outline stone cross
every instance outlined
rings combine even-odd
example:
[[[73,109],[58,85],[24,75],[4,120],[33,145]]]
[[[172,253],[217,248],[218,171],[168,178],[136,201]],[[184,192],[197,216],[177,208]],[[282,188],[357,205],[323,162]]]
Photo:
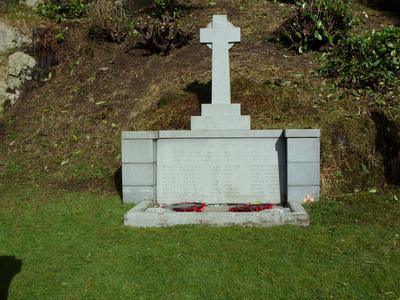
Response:
[[[235,43],[240,42],[240,28],[234,27],[233,24],[228,21],[226,15],[214,15],[212,23],[209,24],[207,28],[200,29],[200,43],[206,43],[212,50],[212,104],[230,104],[231,99],[230,90],[230,80],[229,57],[229,50]]]

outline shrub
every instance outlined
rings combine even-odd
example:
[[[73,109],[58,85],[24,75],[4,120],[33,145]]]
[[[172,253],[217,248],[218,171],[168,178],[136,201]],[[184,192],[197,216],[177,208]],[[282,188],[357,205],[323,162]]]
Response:
[[[58,22],[62,21],[66,19],[81,18],[86,14],[86,10],[87,6],[85,2],[81,0],[45,0],[44,2],[39,4],[37,8],[37,12],[41,15],[49,19],[54,20]]]
[[[20,1],[18,0],[3,0],[1,1],[0,2],[0,12],[7,13],[19,4]]]
[[[153,11],[155,16],[161,20],[165,15],[175,18],[179,18],[181,13],[181,11],[183,8],[183,3],[179,0],[154,0]]]
[[[130,28],[133,26],[130,22],[126,15],[125,11],[122,5],[115,5],[113,1],[109,0],[99,0],[94,2],[90,5],[88,10],[89,20],[89,35],[106,40],[111,42],[115,42],[119,43],[125,40]]]
[[[398,82],[400,75],[400,28],[390,26],[364,36],[352,36],[342,40],[337,46],[322,56],[323,64],[320,73],[326,76],[339,78],[341,84],[345,86],[360,88],[369,87],[375,90],[382,90]]]
[[[356,19],[354,14],[349,4],[349,0],[303,0],[295,3],[292,9],[290,17],[286,19],[279,30],[280,40],[286,44],[296,49],[301,53],[310,50],[316,50],[328,43],[333,44],[337,41],[340,34],[346,32],[354,23]]]
[[[133,48],[147,50],[151,54],[156,54],[167,55],[175,48],[180,48],[188,44],[193,37],[193,32],[192,28],[187,31],[181,28],[178,21],[172,18],[164,17],[162,21],[153,20],[144,25],[137,24],[136,29],[142,36],[142,41],[136,43]]]
[[[59,50],[56,31],[52,27],[40,26],[32,30],[32,45],[31,47],[33,56],[35,57],[38,62],[37,68],[34,76],[38,81],[42,81],[47,79],[51,68],[59,63],[58,49]]]

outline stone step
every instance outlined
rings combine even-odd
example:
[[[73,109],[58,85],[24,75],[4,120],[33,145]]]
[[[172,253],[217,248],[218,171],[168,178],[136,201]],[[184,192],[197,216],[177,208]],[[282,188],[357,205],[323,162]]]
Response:
[[[244,116],[239,115],[235,116],[191,116],[191,130],[240,130],[250,130],[250,116]]]
[[[201,115],[204,116],[240,116],[241,113],[240,104],[202,104],[201,109]]]

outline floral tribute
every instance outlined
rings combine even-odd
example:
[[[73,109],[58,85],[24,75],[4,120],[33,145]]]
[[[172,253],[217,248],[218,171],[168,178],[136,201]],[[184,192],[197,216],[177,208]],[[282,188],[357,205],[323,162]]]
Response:
[[[172,205],[171,209],[174,211],[179,212],[202,212],[206,209],[207,205],[205,203],[191,202],[181,202],[183,203],[179,203]]]
[[[270,203],[266,203],[268,204],[242,204],[234,205],[228,208],[229,213],[230,212],[257,212],[265,210],[273,209],[274,205]],[[170,209],[176,212],[204,212],[207,207],[207,204],[203,203],[195,202],[180,202],[182,203],[178,203],[171,206]]]
[[[229,208],[229,211],[232,212],[257,212],[265,210],[272,209],[274,205],[270,203],[266,204],[246,204],[234,206]]]

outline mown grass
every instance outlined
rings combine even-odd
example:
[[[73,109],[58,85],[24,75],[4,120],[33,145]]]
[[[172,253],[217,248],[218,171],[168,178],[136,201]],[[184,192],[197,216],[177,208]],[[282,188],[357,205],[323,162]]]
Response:
[[[14,256],[22,261],[21,271],[15,276],[10,286],[9,299],[214,299],[234,298],[239,299],[300,299],[323,298],[346,299],[398,299],[400,295],[400,204],[393,195],[359,194],[329,200],[325,199],[307,208],[311,214],[312,225],[307,228],[288,226],[269,228],[253,228],[233,227],[219,228],[194,226],[154,229],[139,229],[127,228],[122,225],[122,216],[131,206],[123,205],[117,196],[55,191],[49,188],[33,185],[9,185],[0,187],[0,256]]]

